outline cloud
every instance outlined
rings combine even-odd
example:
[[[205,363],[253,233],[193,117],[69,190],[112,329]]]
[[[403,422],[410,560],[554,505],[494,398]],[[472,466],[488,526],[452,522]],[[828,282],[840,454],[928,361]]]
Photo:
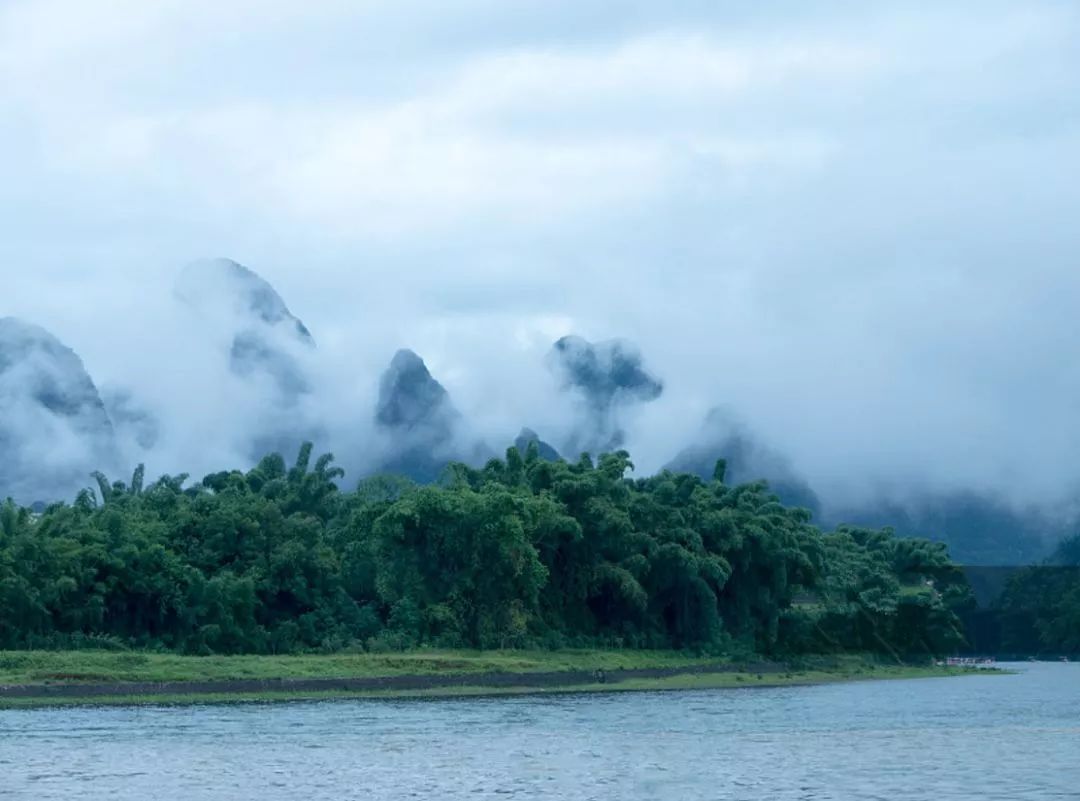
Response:
[[[204,21],[170,3],[157,9],[142,3],[115,29],[95,18],[76,34],[83,12],[55,32],[45,19],[66,18],[57,10],[8,15],[13,47],[1,70],[15,87],[48,86],[48,93],[15,91],[16,105],[31,109],[48,165],[93,179],[124,172],[147,193],[189,195],[189,201],[216,207],[239,203],[282,224],[315,227],[337,238],[445,230],[480,214],[521,222],[552,224],[591,209],[635,204],[665,189],[694,161],[706,160],[734,171],[767,165],[796,170],[820,164],[829,145],[809,130],[770,135],[717,132],[714,115],[745,101],[839,81],[846,85],[863,82],[880,57],[866,46],[822,41],[746,46],[687,32],[650,33],[582,53],[551,47],[482,51],[409,96],[375,102],[351,92],[315,93],[315,100],[276,97],[260,86],[237,97],[182,91],[176,103],[162,103],[153,86],[133,78],[127,66],[134,58],[171,80],[172,57],[197,74],[235,71],[242,50],[215,64],[214,53],[203,52],[204,64],[176,51],[177,30],[202,38],[221,25],[240,25],[244,15],[212,10]]]
[[[664,395],[624,420],[625,441],[641,471],[658,468],[695,437],[707,410],[724,403],[831,503],[932,486],[996,493],[1013,503],[1063,504],[1080,481],[1074,458],[1080,439],[1080,372],[1071,353],[1077,292],[1075,209],[1080,205],[1080,11],[1061,3],[799,4],[733,9],[709,3],[629,3],[618,16],[602,3],[462,3],[116,2],[92,8],[72,0],[6,3],[0,11],[0,310],[42,324],[78,350],[99,385],[132,390],[160,420],[160,470],[213,469],[236,459],[260,400],[174,309],[170,288],[181,264],[221,253],[253,267],[269,280],[320,343],[305,366],[312,417],[328,421],[327,438],[340,455],[362,463],[381,371],[400,346],[420,352],[461,413],[494,448],[528,425],[549,441],[560,441],[573,408],[542,367],[550,342],[567,334],[638,342],[666,383]]]

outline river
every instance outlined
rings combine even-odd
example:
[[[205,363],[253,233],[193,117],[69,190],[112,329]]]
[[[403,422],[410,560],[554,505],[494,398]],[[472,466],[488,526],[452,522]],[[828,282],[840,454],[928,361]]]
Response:
[[[607,799],[651,801],[833,799],[1047,799],[1080,797],[1080,664],[1016,664],[1017,675],[851,683],[820,686],[661,693],[563,695],[471,700],[377,701],[0,711],[0,799],[133,801],[327,799]]]

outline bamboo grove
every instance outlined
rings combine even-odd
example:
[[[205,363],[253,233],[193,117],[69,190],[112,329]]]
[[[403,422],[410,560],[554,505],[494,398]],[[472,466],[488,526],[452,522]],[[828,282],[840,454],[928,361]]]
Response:
[[[145,485],[141,466],[128,484],[96,474],[97,487],[37,515],[8,501],[0,507],[0,647],[147,647],[197,654],[400,649],[419,646],[494,648],[583,646],[687,649],[705,653],[789,654],[859,650],[902,656],[946,653],[961,641],[955,610],[968,601],[967,587],[942,545],[858,527],[818,531],[806,510],[783,507],[762,482],[729,487],[720,461],[712,481],[669,472],[635,480],[626,451],[565,463],[512,448],[480,469],[452,464],[435,485],[419,486],[396,476],[368,477],[352,492],[339,489],[343,476],[328,454],[312,462],[312,447],[305,444],[291,468],[279,454],[266,457],[250,472],[219,472],[190,484],[185,476],[166,476]]]

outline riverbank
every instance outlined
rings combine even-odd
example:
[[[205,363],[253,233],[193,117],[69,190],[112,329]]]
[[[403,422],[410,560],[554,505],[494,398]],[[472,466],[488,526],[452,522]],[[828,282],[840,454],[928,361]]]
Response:
[[[422,651],[388,654],[196,657],[137,652],[0,652],[0,708],[12,708],[87,704],[134,704],[252,702],[353,698],[398,698],[512,695],[529,693],[670,690],[799,685],[856,680],[915,678],[973,673],[970,669],[939,666],[886,665],[858,656],[809,658],[796,665],[765,661],[732,661],[664,651]]]

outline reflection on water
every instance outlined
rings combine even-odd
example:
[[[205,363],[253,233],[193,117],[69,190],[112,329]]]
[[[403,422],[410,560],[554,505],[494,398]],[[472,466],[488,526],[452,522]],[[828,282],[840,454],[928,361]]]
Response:
[[[162,799],[445,799],[525,798],[564,799],[912,799],[1076,799],[1080,784],[1080,664],[1024,664],[1019,675],[844,684],[819,687],[435,701],[375,701],[121,709],[111,708],[0,712],[0,797],[7,799]]]

